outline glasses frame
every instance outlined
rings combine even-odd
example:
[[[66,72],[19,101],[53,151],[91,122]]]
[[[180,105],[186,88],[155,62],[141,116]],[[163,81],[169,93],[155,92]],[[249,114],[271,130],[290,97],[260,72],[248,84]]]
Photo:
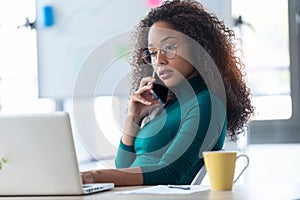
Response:
[[[172,59],[176,57],[177,53],[178,44],[171,44],[173,45],[175,50],[174,51],[161,48],[157,49],[156,48],[153,52],[156,54],[152,55],[151,54],[148,48],[144,49],[142,58],[146,64],[152,65],[152,60],[155,58],[157,60],[158,53],[161,53],[162,56],[167,59]]]

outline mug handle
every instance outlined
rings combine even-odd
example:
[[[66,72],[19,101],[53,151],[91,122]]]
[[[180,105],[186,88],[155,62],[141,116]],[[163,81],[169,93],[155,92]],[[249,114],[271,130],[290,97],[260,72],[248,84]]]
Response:
[[[247,162],[247,163],[237,177],[234,181],[235,184],[236,182],[240,177],[249,165],[249,157],[247,155],[243,154],[242,154],[236,157],[236,161],[237,159],[242,157],[246,158]]]

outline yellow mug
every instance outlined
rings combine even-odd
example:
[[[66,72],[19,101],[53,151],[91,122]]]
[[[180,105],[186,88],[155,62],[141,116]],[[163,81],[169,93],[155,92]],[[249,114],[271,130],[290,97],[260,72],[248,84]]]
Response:
[[[206,169],[208,173],[210,182],[211,184],[211,189],[214,190],[231,190],[233,185],[239,178],[248,166],[249,164],[249,158],[247,155],[243,154],[237,156],[237,152],[233,151],[205,151],[207,152],[203,152],[203,156]],[[236,160],[241,157],[245,158],[247,162],[246,164],[235,180],[233,182],[235,172],[235,168]]]

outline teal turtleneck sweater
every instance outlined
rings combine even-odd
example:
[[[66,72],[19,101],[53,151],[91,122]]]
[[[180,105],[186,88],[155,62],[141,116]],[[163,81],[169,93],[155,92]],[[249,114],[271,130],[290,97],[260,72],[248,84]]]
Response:
[[[117,168],[135,167],[140,166],[142,170],[143,174],[144,185],[169,184],[190,184],[197,173],[204,163],[202,157],[202,152],[210,150],[218,150],[222,149],[227,128],[226,109],[224,104],[221,99],[209,92],[206,86],[200,77],[195,77],[172,89],[177,98],[172,99],[165,107],[162,112],[158,114],[149,122],[141,128],[136,138],[133,146],[128,146],[120,142],[119,148],[115,162]]]

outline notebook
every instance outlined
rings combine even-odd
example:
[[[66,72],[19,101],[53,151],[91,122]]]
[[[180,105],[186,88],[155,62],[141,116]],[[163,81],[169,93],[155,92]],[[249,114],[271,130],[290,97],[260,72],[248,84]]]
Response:
[[[114,183],[92,184],[82,185],[75,149],[69,115],[65,112],[53,112],[55,113],[33,114],[11,115],[0,115],[0,196],[21,195],[79,195],[102,191],[114,188]]]

